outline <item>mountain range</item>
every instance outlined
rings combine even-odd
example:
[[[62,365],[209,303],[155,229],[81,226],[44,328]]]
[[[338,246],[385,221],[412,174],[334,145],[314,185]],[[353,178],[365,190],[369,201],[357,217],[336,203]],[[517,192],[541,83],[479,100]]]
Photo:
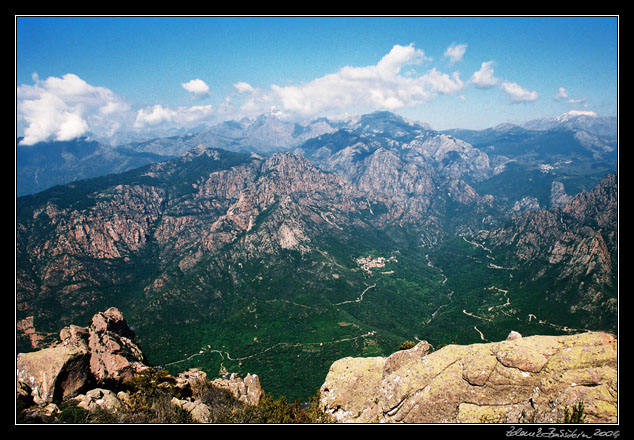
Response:
[[[187,134],[132,142],[113,146],[94,139],[80,138],[69,141],[42,142],[31,146],[16,145],[16,196],[32,194],[58,184],[125,171],[147,164],[175,158],[200,144],[233,151],[269,155],[276,152],[293,150],[321,135],[333,134],[340,131],[368,135],[383,133],[393,139],[402,142],[405,136],[434,132],[427,124],[409,121],[387,111],[338,120],[319,118],[303,123],[282,120],[274,113],[233,121],[226,121],[213,126],[200,128]],[[488,154],[493,173],[503,173],[509,163],[523,162],[548,169],[568,171],[572,174],[588,175],[614,169],[616,160],[617,118],[570,112],[556,117],[530,121],[520,125],[506,124],[483,130],[448,130],[437,134],[447,134],[466,142]]]
[[[541,130],[505,126],[480,132],[439,132],[387,112],[377,112],[336,124],[321,119],[310,126],[287,125],[269,115],[252,121],[225,123],[205,133],[125,145],[109,164],[133,158],[149,161],[107,175],[61,184],[16,199],[16,307],[19,350],[32,350],[65,325],[90,319],[97,311],[116,306],[133,322],[139,343],[153,364],[182,371],[188,367],[202,368],[212,377],[223,371],[258,373],[266,390],[292,398],[306,399],[320,386],[331,363],[345,356],[385,356],[406,340],[424,339],[436,346],[504,339],[511,329],[527,334],[563,334],[583,330],[618,331],[618,189],[616,145],[608,135],[560,126]],[[100,144],[82,140],[65,145],[58,170],[79,162],[89,168],[89,157],[104,158]],[[82,143],[92,145],[93,151],[76,161]]]

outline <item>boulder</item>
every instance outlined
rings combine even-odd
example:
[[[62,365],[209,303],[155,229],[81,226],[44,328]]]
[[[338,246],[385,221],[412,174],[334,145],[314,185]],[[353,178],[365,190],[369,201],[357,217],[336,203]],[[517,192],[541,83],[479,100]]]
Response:
[[[117,395],[112,390],[97,388],[89,391],[85,394],[81,394],[72,399],[75,401],[77,406],[86,410],[91,411],[96,408],[100,408],[112,411],[118,410],[121,406],[121,402]]]
[[[171,401],[172,404],[182,407],[190,413],[194,421],[201,423],[209,423],[211,420],[210,412],[210,408],[205,404],[199,400],[178,399],[174,397]]]
[[[613,423],[617,421],[617,341],[612,335],[598,331],[575,335],[522,337],[515,333],[502,342],[462,346],[450,345],[429,354],[427,343],[420,343],[412,349],[398,352],[387,358],[344,358],[333,363],[321,389],[321,405],[336,420],[340,422],[475,423],[481,422],[525,423],[557,423],[564,419],[564,410],[583,402],[587,423]]]
[[[257,405],[264,396],[265,395],[260,383],[259,377],[254,374],[248,374],[242,379],[234,373],[230,373],[227,377],[216,379],[211,382],[212,385],[222,389],[228,390],[238,400],[251,405]]]
[[[191,368],[178,374],[175,378],[175,386],[179,391],[179,395],[182,397],[190,397],[199,394],[199,390],[208,382],[206,373],[198,368]]]
[[[86,344],[60,344],[34,352],[18,354],[16,363],[18,388],[30,393],[34,403],[41,405],[64,399],[75,395],[86,386],[90,379],[90,369],[89,364],[90,354]]]

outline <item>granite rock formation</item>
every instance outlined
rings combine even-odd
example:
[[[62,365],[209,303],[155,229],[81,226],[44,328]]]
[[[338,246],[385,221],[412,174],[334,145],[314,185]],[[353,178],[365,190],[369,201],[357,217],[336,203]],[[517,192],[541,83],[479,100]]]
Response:
[[[119,383],[130,378],[137,372],[145,368],[144,357],[138,346],[132,340],[134,334],[117,308],[111,308],[95,315],[90,326],[82,327],[71,325],[60,330],[60,341],[52,346],[34,352],[18,353],[16,362],[18,391],[25,395],[30,395],[35,403],[42,404],[74,397],[91,385],[99,383]]]
[[[617,341],[611,334],[591,332],[569,336],[541,336],[521,337],[515,332],[505,341],[494,343],[466,345],[449,345],[431,353],[428,342],[421,342],[412,349],[395,353],[386,358],[345,358],[333,363],[321,389],[321,406],[339,422],[347,423],[392,422],[422,423],[555,423],[563,421],[565,408],[569,409],[584,402],[587,423],[613,423],[617,421]]]

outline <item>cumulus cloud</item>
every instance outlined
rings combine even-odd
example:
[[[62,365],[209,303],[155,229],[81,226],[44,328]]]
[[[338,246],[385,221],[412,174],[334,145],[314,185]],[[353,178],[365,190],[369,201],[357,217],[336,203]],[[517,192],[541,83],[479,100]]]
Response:
[[[479,88],[489,88],[494,86],[499,83],[499,79],[494,76],[493,61],[488,61],[481,64],[481,68],[472,75],[471,82]]]
[[[393,110],[430,101],[435,96],[442,94],[455,94],[466,86],[457,73],[449,74],[439,72],[434,68],[423,75],[410,74],[406,75],[401,72],[405,66],[418,65],[429,60],[422,51],[411,44],[407,46],[396,45],[374,65],[359,67],[346,66],[334,73],[328,74],[301,85],[278,86],[273,84],[269,93],[255,93],[247,103],[252,110],[270,108],[271,102],[275,102],[282,111],[305,116],[312,115],[331,110],[360,109],[382,109]],[[243,83],[233,85],[240,91],[257,92]]]
[[[454,42],[447,48],[444,54],[445,57],[449,58],[450,62],[454,63],[458,62],[462,60],[466,51],[467,44],[457,44]]]
[[[557,100],[566,99],[569,97],[568,93],[566,89],[562,87],[560,87],[555,95],[554,99]]]
[[[213,109],[211,105],[186,107],[181,107],[174,109],[158,104],[151,107],[138,110],[134,124],[134,129],[142,129],[168,123],[169,124],[175,124],[179,126],[185,126],[197,123],[210,115]]]
[[[134,125],[135,128],[141,128],[149,125],[150,126],[165,122],[171,122],[176,113],[168,108],[157,104],[148,109],[142,109],[138,110],[136,119]]]
[[[539,95],[536,91],[529,91],[523,88],[517,84],[512,82],[504,81],[500,86],[503,92],[514,102],[533,102],[538,99]]]
[[[572,98],[570,97],[568,92],[564,87],[560,87],[554,97],[555,100],[558,101],[565,100],[569,103],[574,104],[581,104],[585,103],[587,99],[586,97],[576,98]]]
[[[184,89],[198,98],[208,96],[210,92],[210,88],[203,80],[199,79],[193,79],[185,83],[181,83],[181,85]]]
[[[251,85],[245,82],[238,82],[233,85],[234,88],[240,93],[253,93],[255,90]]]
[[[117,124],[116,115],[129,111],[129,105],[122,99],[107,88],[92,86],[77,76],[69,73],[61,77],[50,77],[42,82],[36,74],[33,75],[34,85],[19,85],[16,91],[17,101],[17,116],[19,121],[25,124],[24,137],[20,144],[29,145],[42,141],[53,140],[62,141],[71,139],[85,134],[89,131],[97,132],[104,131],[111,131],[113,126]]]

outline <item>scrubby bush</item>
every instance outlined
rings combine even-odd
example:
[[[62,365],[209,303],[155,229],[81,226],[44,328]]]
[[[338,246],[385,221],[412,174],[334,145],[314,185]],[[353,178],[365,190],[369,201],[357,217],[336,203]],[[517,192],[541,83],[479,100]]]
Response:
[[[89,418],[89,412],[82,408],[75,406],[68,406],[60,411],[57,415],[57,420],[59,423],[78,424],[82,424],[87,422]]]
[[[562,423],[585,423],[585,416],[586,418],[584,402],[580,400],[577,405],[573,406],[571,413],[567,405],[564,409],[564,418]]]
[[[210,411],[210,420],[214,423],[235,423],[246,424],[250,423],[271,424],[318,423],[325,423],[330,421],[325,413],[320,409],[318,396],[313,397],[305,408],[298,402],[288,403],[284,396],[276,399],[271,396],[264,396],[257,405],[251,405],[240,401],[227,390],[214,386],[204,379],[192,383],[192,396],[208,406]]]
[[[405,350],[413,348],[416,344],[414,342],[410,341],[405,341],[400,345],[399,350]]]
[[[266,396],[256,405],[247,405],[235,406],[229,411],[224,411],[219,414],[215,422],[222,423],[236,423],[285,424],[306,423],[311,424],[332,422],[328,416],[318,407],[318,398],[313,398],[307,407],[304,408],[299,402],[288,403],[285,397],[281,397],[276,399],[271,396]]]

